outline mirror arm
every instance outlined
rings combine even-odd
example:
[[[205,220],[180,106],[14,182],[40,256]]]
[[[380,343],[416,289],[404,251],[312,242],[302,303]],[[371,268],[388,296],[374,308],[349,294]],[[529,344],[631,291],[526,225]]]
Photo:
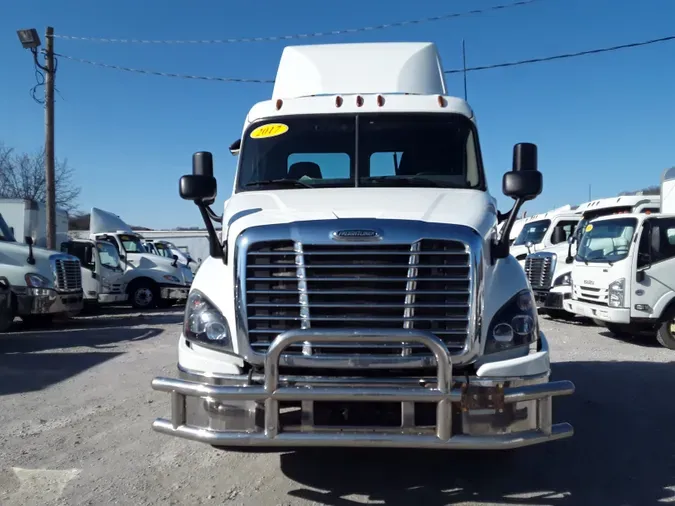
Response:
[[[218,215],[212,210],[210,206],[206,205],[205,206],[206,210],[210,219],[215,222],[218,223],[222,224],[223,219],[223,215]]]
[[[226,263],[226,258],[223,247],[220,243],[209,213],[210,209],[202,200],[199,200],[194,202],[199,209],[206,227],[209,238],[210,255],[215,258],[222,258],[224,263]]]
[[[515,202],[513,208],[507,213],[508,217],[505,224],[502,228],[501,234],[498,238],[497,241],[492,244],[491,259],[492,266],[497,259],[509,257],[509,237],[516,217],[520,209],[526,200],[518,198]]]
[[[513,209],[505,213],[501,213],[500,211],[497,211],[497,216],[498,224],[499,224],[508,219],[512,213]]]

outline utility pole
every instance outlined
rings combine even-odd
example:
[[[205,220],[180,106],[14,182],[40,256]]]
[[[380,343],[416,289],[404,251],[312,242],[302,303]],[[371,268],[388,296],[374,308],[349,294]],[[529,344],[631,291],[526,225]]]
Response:
[[[41,42],[38,32],[35,28],[17,30],[17,34],[23,48],[31,51],[35,67],[45,73],[45,142],[44,149],[46,193],[46,229],[47,248],[56,250],[55,183],[54,123],[54,102],[55,76],[54,31],[53,27],[46,27],[46,47],[44,51],[46,66],[39,62],[38,55]]]
[[[56,249],[56,229],[55,208],[56,204],[55,187],[55,161],[54,138],[54,88],[55,84],[54,49],[54,29],[50,25],[46,30],[46,46],[45,57],[46,65],[45,88],[45,163],[46,185],[46,202],[47,214],[46,218],[47,232],[46,236],[47,248],[52,250]]]

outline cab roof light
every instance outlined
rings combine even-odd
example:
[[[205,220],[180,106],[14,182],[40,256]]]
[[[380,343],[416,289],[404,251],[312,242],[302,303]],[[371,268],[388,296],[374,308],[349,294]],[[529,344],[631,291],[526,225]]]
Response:
[[[378,95],[377,98],[377,104],[380,108],[381,107],[383,106],[385,101],[383,96],[382,95]]]
[[[335,101],[335,106],[338,108],[342,106],[343,102],[343,98],[340,96],[336,96]]]
[[[437,98],[438,103],[440,107],[446,107],[447,103],[447,102],[443,96],[439,95]]]
[[[276,102],[276,110],[280,110],[283,104],[283,101],[280,99],[279,98]]]
[[[364,102],[364,100],[362,96],[358,95],[356,98],[356,103],[357,107],[359,107],[363,106]]]

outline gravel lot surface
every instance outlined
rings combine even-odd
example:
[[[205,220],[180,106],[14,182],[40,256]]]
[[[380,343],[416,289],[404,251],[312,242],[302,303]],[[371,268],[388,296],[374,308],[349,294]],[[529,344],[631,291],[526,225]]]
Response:
[[[77,319],[56,330],[23,330],[0,336],[0,504],[4,506],[105,504],[142,505],[186,504],[297,505],[321,504],[343,506],[358,504],[566,505],[646,505],[675,502],[675,438],[672,434],[675,411],[672,395],[675,390],[675,353],[657,346],[655,340],[619,341],[601,328],[542,319],[542,325],[552,346],[553,378],[574,380],[577,394],[554,401],[554,420],[572,422],[576,431],[574,438],[504,454],[464,452],[341,450],[254,453],[217,451],[209,446],[154,433],[149,426],[155,417],[169,415],[169,395],[151,391],[150,382],[155,375],[174,375],[181,311],[173,310],[142,315],[119,310],[110,315]]]

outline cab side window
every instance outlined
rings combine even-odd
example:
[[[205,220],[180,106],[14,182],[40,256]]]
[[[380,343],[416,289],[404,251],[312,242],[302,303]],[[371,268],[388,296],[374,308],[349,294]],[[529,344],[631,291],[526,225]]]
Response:
[[[651,220],[652,224],[652,228],[650,245],[651,253],[651,264],[675,258],[675,218],[662,218],[664,219]]]
[[[579,223],[576,221],[561,221],[556,224],[555,229],[552,234],[551,239],[552,244],[558,244],[562,242],[566,242],[574,233],[576,226]],[[560,240],[556,241],[554,239],[558,239],[557,234],[560,234]],[[562,234],[556,231],[559,229],[562,230]]]

